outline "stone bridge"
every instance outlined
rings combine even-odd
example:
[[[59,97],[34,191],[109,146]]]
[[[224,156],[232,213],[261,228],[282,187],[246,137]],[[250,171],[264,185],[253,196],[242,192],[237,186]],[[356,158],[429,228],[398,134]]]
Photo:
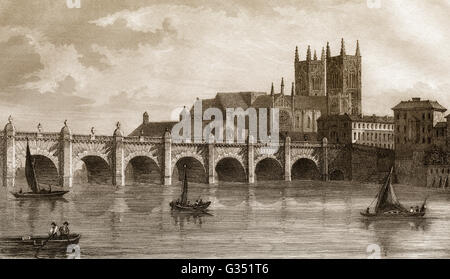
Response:
[[[326,139],[322,142],[291,142],[289,137],[279,143],[274,152],[268,152],[273,148],[265,144],[254,142],[251,138],[244,144],[204,142],[198,143],[174,143],[169,132],[160,138],[144,137],[131,137],[123,136],[119,123],[111,136],[99,136],[93,132],[89,135],[72,134],[66,122],[59,133],[29,132],[16,131],[11,118],[0,135],[0,161],[2,173],[3,186],[10,188],[26,187],[25,180],[19,182],[19,176],[23,180],[27,139],[35,163],[38,180],[41,184],[58,185],[68,188],[81,182],[108,184],[123,186],[129,182],[156,182],[167,186],[182,179],[184,165],[188,168],[189,181],[205,183],[216,183],[220,181],[236,181],[253,183],[257,180],[283,180],[290,181],[294,179],[351,179],[351,153],[345,145],[328,144]]]

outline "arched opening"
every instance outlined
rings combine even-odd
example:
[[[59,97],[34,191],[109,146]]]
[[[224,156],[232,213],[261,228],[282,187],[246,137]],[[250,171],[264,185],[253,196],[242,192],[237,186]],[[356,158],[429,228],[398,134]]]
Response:
[[[315,180],[320,179],[320,173],[318,168],[315,162],[309,159],[305,158],[302,158],[298,160],[293,164],[291,172],[291,176],[293,180]]]
[[[93,156],[89,155],[91,156],[86,156],[81,159],[84,164],[81,170],[79,170],[75,173],[74,178],[75,183],[103,184],[112,184],[112,175],[111,170],[107,162],[102,158],[98,156]]]
[[[207,177],[205,169],[200,161],[192,157],[184,157],[179,159],[176,164],[173,173],[172,178],[174,182],[178,181],[182,181],[184,178],[184,166],[186,164],[188,181],[191,182],[203,183],[207,183]]]
[[[58,171],[55,165],[52,160],[45,156],[41,155],[32,155],[32,162],[34,162],[36,178],[39,184],[40,188],[45,189],[49,189],[50,187],[54,187],[59,185],[59,180]],[[16,183],[19,185],[27,185],[25,174],[25,167],[21,167],[16,169]]]
[[[329,174],[329,179],[331,180],[335,180],[340,181],[344,180],[345,176],[344,178],[344,173],[340,170],[335,170]]]
[[[224,158],[219,161],[216,165],[215,169],[217,176],[217,180],[220,182],[245,182],[246,180],[246,174],[244,169],[240,162],[237,159],[233,158]]]
[[[283,177],[283,170],[279,162],[276,160],[272,158],[266,158],[257,163],[255,170],[255,177],[257,181],[277,180],[281,180]]]
[[[138,156],[131,159],[126,167],[125,172],[126,184],[151,183],[161,183],[161,172],[159,167],[154,160],[148,157],[144,156]]]

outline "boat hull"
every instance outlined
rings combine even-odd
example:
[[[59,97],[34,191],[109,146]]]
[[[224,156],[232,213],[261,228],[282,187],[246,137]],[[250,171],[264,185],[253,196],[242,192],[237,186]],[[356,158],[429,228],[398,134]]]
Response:
[[[184,205],[176,204],[175,202],[171,202],[170,205],[173,210],[184,211],[196,212],[200,212],[204,211],[208,208],[211,203],[210,201],[207,202],[200,205],[195,206],[195,205],[189,205],[182,206]]]
[[[29,192],[25,193],[11,192],[12,195],[17,198],[48,198],[61,197],[65,194],[69,192],[70,191],[51,191],[53,192],[45,193],[37,193]]]
[[[391,213],[387,212],[383,213],[374,213],[360,212],[361,215],[367,218],[412,218],[423,217],[425,214],[425,212],[407,212]]]
[[[14,237],[10,237],[0,238],[0,244],[5,245],[15,245],[28,246],[39,247],[45,244],[46,247],[65,247],[71,244],[78,244],[82,234],[71,234],[68,236],[59,236],[49,239],[49,236],[34,236]]]

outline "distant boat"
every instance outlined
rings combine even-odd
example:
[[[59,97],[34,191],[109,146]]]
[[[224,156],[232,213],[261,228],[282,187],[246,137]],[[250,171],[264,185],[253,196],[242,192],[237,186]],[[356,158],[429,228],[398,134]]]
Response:
[[[67,191],[52,191],[51,184],[49,190],[41,189],[37,180],[34,163],[32,162],[32,158],[29,146],[28,139],[27,140],[26,157],[25,170],[25,174],[28,185],[33,192],[21,192],[23,191],[15,192],[10,192],[17,198],[43,198],[60,197],[69,192]]]
[[[186,166],[184,166],[184,171],[183,188],[181,196],[179,200],[174,200],[169,203],[169,206],[170,204],[172,210],[188,211],[195,212],[199,212],[204,211],[208,208],[211,203],[210,201],[205,202],[201,201],[201,200],[195,203],[191,203],[187,199],[188,188],[187,171]]]
[[[390,172],[386,178],[379,191],[376,197],[377,202],[374,209],[374,212],[370,212],[370,205],[366,211],[359,213],[363,216],[368,217],[421,217],[425,215],[426,209],[426,198],[418,210],[412,208],[409,210],[402,205],[399,201],[395,193],[394,188],[392,184],[392,178],[393,168],[391,168]]]

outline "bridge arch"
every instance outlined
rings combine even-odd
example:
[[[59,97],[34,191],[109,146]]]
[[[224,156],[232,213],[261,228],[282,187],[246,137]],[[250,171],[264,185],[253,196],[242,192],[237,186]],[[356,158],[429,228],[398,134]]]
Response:
[[[329,179],[332,180],[336,180],[340,181],[345,179],[345,175],[343,171],[339,169],[332,169],[334,170],[330,170],[329,175]]]
[[[157,161],[153,157],[141,154],[136,154],[133,157],[129,156],[124,160],[124,166],[126,166],[125,173],[126,182],[129,183],[149,183],[147,182],[156,183],[161,183],[161,169]]]
[[[266,156],[256,160],[255,165],[255,177],[257,181],[278,180],[282,180],[283,178],[284,170],[283,172],[283,167],[280,161],[273,156]]]
[[[112,184],[112,173],[108,159],[105,155],[100,155],[96,153],[91,154],[89,153],[84,153],[84,156],[79,156],[79,166],[75,166],[74,171],[74,177],[75,183],[103,184]]]
[[[292,165],[291,170],[291,174],[292,180],[317,180],[321,178],[318,161],[314,160],[314,157],[310,157],[304,156],[305,157],[300,157],[295,160]]]
[[[207,173],[203,161],[200,156],[185,156],[178,159],[174,164],[172,177],[173,177],[174,181],[182,181],[184,178],[184,167],[186,164],[188,181],[191,182],[203,183],[207,183]]]
[[[215,166],[215,173],[218,181],[231,182],[246,182],[247,175],[246,174],[245,168],[243,164],[237,156],[228,156],[222,158],[218,160]]]
[[[39,184],[42,188],[48,189],[59,185],[59,177],[58,164],[51,156],[41,155],[46,153],[38,152],[33,152],[32,159],[34,163],[35,167],[35,171],[37,180]],[[25,174],[25,163],[26,159],[24,157],[19,159],[16,170],[16,177],[18,184],[23,185],[27,185]]]

